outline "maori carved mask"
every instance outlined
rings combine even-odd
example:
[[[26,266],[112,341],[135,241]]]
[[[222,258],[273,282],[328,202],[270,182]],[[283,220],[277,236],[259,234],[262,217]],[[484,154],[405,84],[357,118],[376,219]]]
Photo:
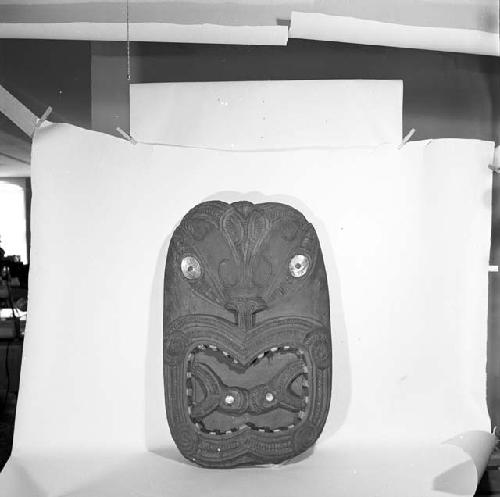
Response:
[[[327,279],[320,245],[314,228],[300,212],[284,204],[239,202],[231,204],[217,201],[198,204],[183,219],[173,234],[166,259],[164,306],[164,378],[167,416],[172,436],[181,453],[188,459],[206,467],[223,468],[251,464],[278,463],[297,455],[312,446],[322,431],[329,409],[331,386],[331,346]]]

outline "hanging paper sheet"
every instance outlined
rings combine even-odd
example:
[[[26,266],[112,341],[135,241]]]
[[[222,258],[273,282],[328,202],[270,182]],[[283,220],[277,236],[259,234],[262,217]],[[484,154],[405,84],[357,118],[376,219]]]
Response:
[[[363,18],[315,13],[291,12],[290,38],[300,38],[327,41],[334,41],[367,45],[377,45],[406,48],[413,48],[451,52],[457,52],[495,56],[500,56],[500,36],[498,30],[498,2],[497,10],[490,13],[491,24],[495,29],[482,30],[459,27],[426,25],[402,24]],[[449,12],[449,19],[455,19],[455,12]],[[454,10],[455,5],[448,7]]]
[[[403,86],[401,81],[345,80],[319,80],[293,81],[252,81],[230,82],[134,84],[130,88],[130,112],[131,134],[135,139],[149,142],[230,149],[256,149],[342,146],[342,147],[401,143]]]

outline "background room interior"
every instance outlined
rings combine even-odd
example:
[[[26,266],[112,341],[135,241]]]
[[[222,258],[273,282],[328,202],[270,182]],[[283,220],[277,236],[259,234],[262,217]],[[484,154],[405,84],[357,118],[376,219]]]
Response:
[[[242,495],[255,495],[247,484],[258,477],[257,491],[290,495],[308,488],[319,493],[329,488],[337,495],[366,495],[367,487],[377,495],[500,495],[499,461],[491,431],[500,424],[500,285],[496,265],[500,263],[498,147],[500,142],[499,6],[495,0],[448,2],[344,2],[254,3],[249,1],[185,3],[169,2],[35,2],[29,6],[13,0],[0,0],[0,85],[37,117],[51,113],[34,124],[31,137],[15,123],[15,109],[0,100],[0,301],[0,494],[27,496],[120,496],[128,488],[137,495],[183,495],[204,488],[209,495],[227,495],[237,488]],[[285,202],[302,212],[315,227],[322,245],[330,289],[333,360],[333,388],[329,417],[315,450],[289,464],[251,469],[207,470],[183,461],[170,437],[163,395],[161,336],[165,261],[172,231],[194,204],[212,201]],[[419,357],[429,360],[429,381],[455,392],[420,391],[402,364],[406,361],[423,379],[425,366],[418,366]],[[369,367],[377,362],[386,364],[373,374],[374,392],[365,384]],[[391,390],[393,382],[411,397],[406,404]],[[363,334],[360,330],[383,327],[386,315],[387,334]],[[367,434],[358,430],[365,411]],[[394,406],[394,415],[374,404]],[[418,316],[403,313],[418,306]],[[373,356],[363,367],[363,352]]]

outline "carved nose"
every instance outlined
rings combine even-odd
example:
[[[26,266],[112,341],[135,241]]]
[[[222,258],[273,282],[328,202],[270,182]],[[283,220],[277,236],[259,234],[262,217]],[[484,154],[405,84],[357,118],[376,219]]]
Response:
[[[248,298],[240,297],[232,299],[226,306],[227,309],[235,314],[236,318],[236,323],[240,329],[247,331],[255,326],[255,314],[267,308],[266,302],[260,297],[256,297]]]

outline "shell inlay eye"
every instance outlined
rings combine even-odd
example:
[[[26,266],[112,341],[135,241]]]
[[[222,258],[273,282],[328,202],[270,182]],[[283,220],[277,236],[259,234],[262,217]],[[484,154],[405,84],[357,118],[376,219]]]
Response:
[[[190,280],[197,279],[201,276],[201,266],[198,260],[193,256],[187,256],[182,259],[181,264],[181,270],[185,278]]]
[[[304,276],[307,272],[309,268],[310,264],[310,260],[308,256],[301,254],[297,254],[290,259],[289,265],[289,269],[290,273],[293,277],[298,278]]]

